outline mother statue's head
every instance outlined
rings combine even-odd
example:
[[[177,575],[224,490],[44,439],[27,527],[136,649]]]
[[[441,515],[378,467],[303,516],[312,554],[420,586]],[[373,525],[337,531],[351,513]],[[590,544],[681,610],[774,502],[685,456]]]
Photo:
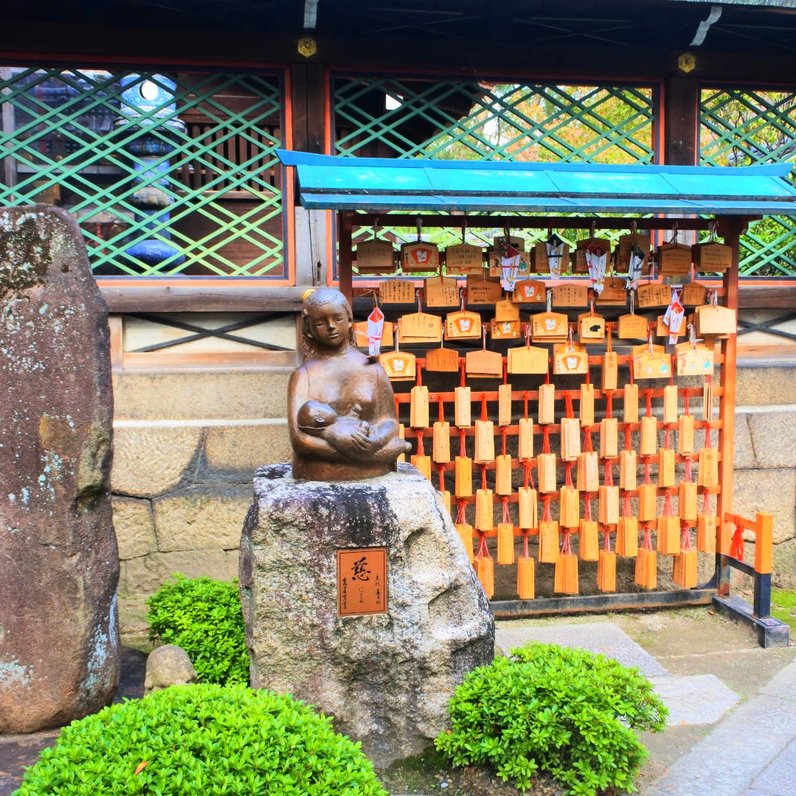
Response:
[[[316,338],[313,332],[313,318],[334,305],[344,311],[348,321],[348,341],[352,346],[355,342],[355,337],[353,325],[353,315],[351,307],[345,295],[335,288],[325,287],[314,290],[304,298],[302,313],[302,329],[305,349],[309,352],[315,349]]]

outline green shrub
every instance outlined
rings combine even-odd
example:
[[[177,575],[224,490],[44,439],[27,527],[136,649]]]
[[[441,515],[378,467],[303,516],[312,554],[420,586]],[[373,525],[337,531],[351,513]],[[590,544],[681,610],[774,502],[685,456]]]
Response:
[[[243,686],[197,685],[171,687],[142,699],[116,704],[65,727],[54,747],[43,750],[36,764],[27,770],[16,796],[43,796],[57,793],[72,796],[125,796],[136,794],[171,796],[257,795],[270,796],[387,796],[359,745],[332,730],[330,720],[290,697]]]
[[[246,647],[244,626],[237,583],[217,581],[206,577],[188,579],[178,573],[173,576],[174,580],[163,585],[147,602],[149,610],[147,617],[150,638],[157,643],[179,645],[187,652],[201,682],[224,684],[249,683],[249,659]]]
[[[529,789],[534,772],[544,770],[570,789],[573,794],[594,794],[612,788],[622,791],[634,791],[634,780],[647,753],[633,730],[663,730],[668,712],[648,681],[637,670],[624,667],[612,659],[582,650],[535,643],[512,651],[512,658],[497,658],[490,666],[477,668],[469,674],[455,692],[450,704],[452,729],[436,738],[436,746],[457,766],[473,764],[491,765],[502,779],[521,789]]]

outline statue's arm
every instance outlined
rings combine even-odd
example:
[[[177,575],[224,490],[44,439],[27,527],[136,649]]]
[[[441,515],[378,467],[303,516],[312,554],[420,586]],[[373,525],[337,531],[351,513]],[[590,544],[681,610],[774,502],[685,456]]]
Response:
[[[308,376],[304,366],[300,366],[291,375],[288,387],[288,421],[290,441],[294,451],[303,457],[314,458],[330,461],[341,461],[345,458],[325,440],[321,437],[312,436],[300,430],[297,423],[298,410],[311,397],[308,393]]]

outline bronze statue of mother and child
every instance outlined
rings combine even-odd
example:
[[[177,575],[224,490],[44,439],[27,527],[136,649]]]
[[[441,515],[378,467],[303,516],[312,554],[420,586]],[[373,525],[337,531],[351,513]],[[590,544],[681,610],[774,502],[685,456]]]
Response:
[[[320,288],[305,297],[302,315],[305,359],[290,377],[288,392],[288,421],[293,454],[293,477],[297,479],[327,481],[356,480],[378,476],[395,470],[397,458],[411,449],[410,444],[398,437],[399,428],[391,384],[377,358],[365,355],[355,348],[352,310],[344,295],[334,288]]]

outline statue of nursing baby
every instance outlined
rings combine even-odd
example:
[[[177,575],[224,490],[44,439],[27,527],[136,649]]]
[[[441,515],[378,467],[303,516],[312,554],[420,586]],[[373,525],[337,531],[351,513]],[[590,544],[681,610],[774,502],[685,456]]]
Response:
[[[305,298],[303,309],[303,334],[307,354],[304,361],[291,375],[288,391],[288,421],[293,453],[293,475],[295,479],[335,481],[370,478],[395,470],[397,457],[410,451],[410,444],[399,438],[392,387],[381,365],[357,350],[353,344],[353,318],[350,306],[344,295],[335,289],[322,287]]]

